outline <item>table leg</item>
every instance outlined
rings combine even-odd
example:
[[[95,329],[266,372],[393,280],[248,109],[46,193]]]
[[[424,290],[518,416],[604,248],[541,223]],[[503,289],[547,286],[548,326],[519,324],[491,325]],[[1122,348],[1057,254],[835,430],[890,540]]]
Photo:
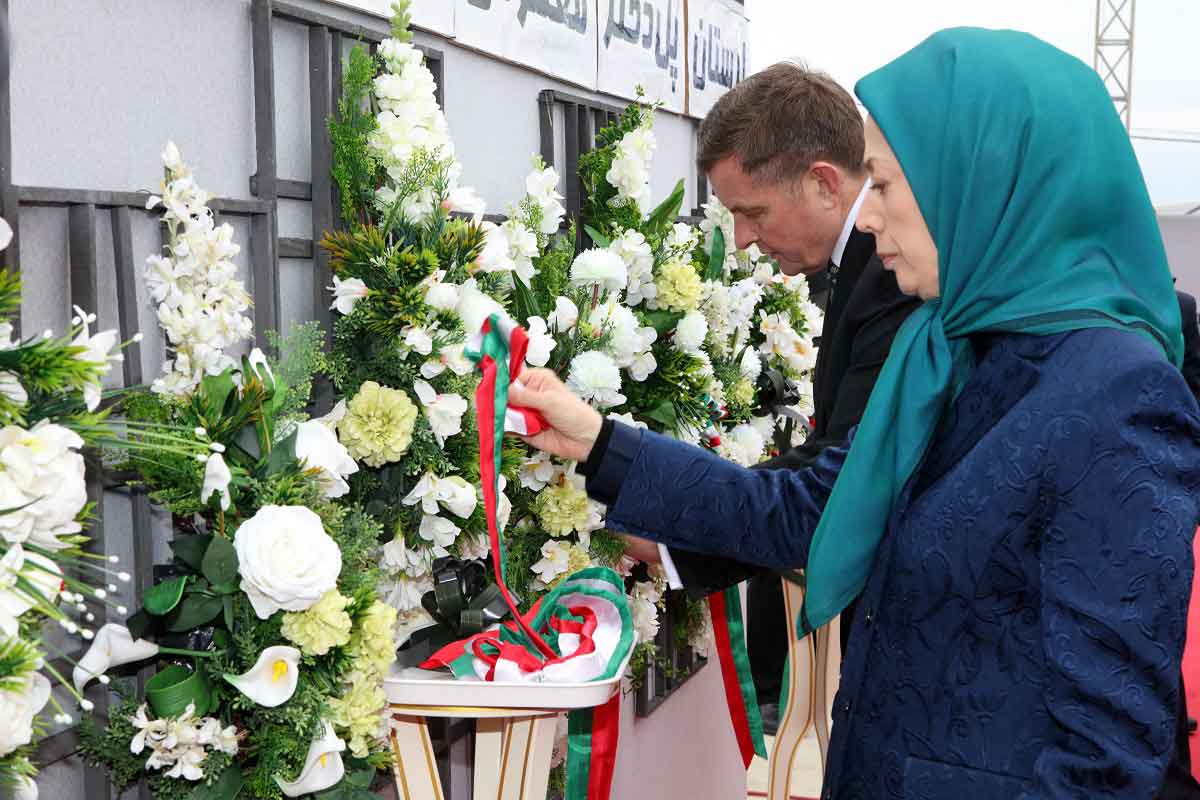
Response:
[[[421,717],[401,714],[395,714],[390,721],[390,738],[394,759],[393,768],[397,800],[444,800],[439,774],[425,719]]]
[[[803,589],[789,581],[783,579],[784,599],[788,627],[789,657],[789,674],[787,707],[779,726],[769,761],[768,799],[773,800],[786,800],[791,797],[790,786],[792,768],[802,740],[812,723],[814,710],[814,664],[815,658],[812,637],[796,638],[794,621],[803,602]]]
[[[496,800],[500,796],[501,762],[503,751],[505,729],[507,720],[503,718],[481,718],[476,720],[475,761],[473,784],[473,800]]]

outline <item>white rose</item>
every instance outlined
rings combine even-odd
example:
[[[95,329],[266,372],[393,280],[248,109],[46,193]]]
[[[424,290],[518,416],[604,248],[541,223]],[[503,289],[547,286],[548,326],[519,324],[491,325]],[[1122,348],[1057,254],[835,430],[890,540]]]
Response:
[[[258,617],[265,620],[278,610],[297,611],[307,610],[327,592],[335,588],[341,568],[341,553],[336,543],[325,531],[319,516],[306,507],[266,505],[237,529],[234,540],[241,578],[241,588],[247,595]]]
[[[676,327],[673,342],[676,348],[685,353],[694,353],[701,350],[708,332],[708,323],[701,311],[690,311],[679,322]]]
[[[627,269],[624,261],[617,255],[609,250],[599,249],[589,249],[578,255],[570,268],[570,280],[572,285],[581,286],[599,285],[602,291],[619,291],[625,288],[627,281]]]
[[[346,478],[358,471],[358,465],[338,439],[334,431],[320,420],[308,420],[298,425],[295,447],[296,457],[305,462],[308,468],[316,468],[320,470],[318,480],[328,498],[340,497],[350,492]]]
[[[17,748],[29,744],[32,739],[32,725],[34,716],[43,708],[49,699],[51,689],[49,681],[39,673],[34,672],[28,676],[18,690],[0,692],[0,756],[6,756]]]
[[[58,536],[80,532],[81,526],[75,519],[87,501],[84,460],[76,450],[84,445],[82,439],[69,429],[43,420],[27,431],[17,426],[7,426],[0,431],[0,508],[13,510],[0,516],[0,535],[9,543],[31,542],[49,549],[60,549],[65,546],[59,541]]]

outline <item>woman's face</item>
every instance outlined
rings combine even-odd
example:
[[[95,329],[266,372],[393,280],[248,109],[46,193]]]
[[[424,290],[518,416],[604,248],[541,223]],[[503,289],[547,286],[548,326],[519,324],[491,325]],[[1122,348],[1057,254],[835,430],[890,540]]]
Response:
[[[868,119],[865,126],[866,142],[866,163],[873,185],[860,210],[856,223],[858,228],[875,236],[877,253],[885,268],[894,272],[901,292],[928,300],[939,296],[938,252],[910,186],[895,156],[882,132],[872,119]]]

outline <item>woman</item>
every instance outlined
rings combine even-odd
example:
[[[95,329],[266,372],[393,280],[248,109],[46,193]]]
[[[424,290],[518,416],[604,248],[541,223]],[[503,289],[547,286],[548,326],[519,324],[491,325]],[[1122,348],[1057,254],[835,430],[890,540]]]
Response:
[[[1130,144],[1099,78],[1081,62],[1023,33],[962,29],[944,31],[859,83],[856,91],[870,113],[867,153],[875,187],[859,218],[903,290],[927,300],[903,326],[849,449],[831,448],[805,472],[750,471],[664,437],[606,422],[545,371],[532,372],[510,400],[540,410],[553,427],[531,443],[561,456],[579,459],[593,497],[608,504],[608,527],[663,543],[774,567],[804,565],[809,583],[801,626],[815,628],[861,596],[836,699],[825,798],[1152,798],[1162,783],[1173,740],[1200,481],[1200,415],[1176,366],[1182,347],[1178,312],[1156,222]]]

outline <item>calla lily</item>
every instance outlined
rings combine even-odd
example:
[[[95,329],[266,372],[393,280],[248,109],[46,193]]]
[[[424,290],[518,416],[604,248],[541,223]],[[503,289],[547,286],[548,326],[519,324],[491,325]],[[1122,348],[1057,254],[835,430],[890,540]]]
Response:
[[[438,394],[430,384],[422,380],[415,380],[413,386],[425,409],[427,418],[439,445],[443,445],[446,439],[461,432],[462,428],[462,418],[468,407],[467,401],[458,394]]]
[[[232,479],[232,474],[220,453],[212,452],[206,462],[205,473],[200,497],[201,503],[206,503],[212,494],[219,494],[222,512],[228,510],[231,503],[229,485]]]
[[[269,377],[271,388],[275,383],[275,377],[266,356],[260,348],[254,347],[248,356],[248,360],[250,367],[257,377],[266,384]]]
[[[345,743],[337,737],[331,724],[326,721],[323,725],[322,735],[311,742],[301,773],[295,781],[288,782],[275,775],[275,781],[286,797],[297,797],[322,791],[335,785],[344,778],[345,770],[341,755],[345,748]]]
[[[77,692],[82,693],[85,687],[90,680],[101,675],[111,668],[153,657],[159,652],[159,646],[155,643],[140,639],[134,640],[128,628],[110,622],[101,627],[96,633],[92,644],[73,670],[73,682]]]
[[[241,675],[224,675],[225,679],[248,697],[262,706],[272,708],[287,702],[293,695],[296,689],[298,680],[298,665],[301,658],[301,651],[291,646],[273,646],[264,649],[252,668]]]

